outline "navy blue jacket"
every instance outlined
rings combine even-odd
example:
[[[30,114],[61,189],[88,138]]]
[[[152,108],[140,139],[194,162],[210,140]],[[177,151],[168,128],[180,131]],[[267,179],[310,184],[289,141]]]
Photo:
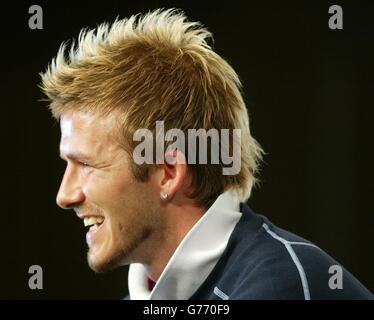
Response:
[[[254,213],[246,204],[241,203],[240,209],[243,214],[236,226],[230,238],[226,249],[215,267],[205,281],[190,299],[306,299],[374,299],[373,295],[351,274],[336,261],[316,246],[302,238],[275,226],[265,217]],[[338,276],[342,276],[339,281]]]

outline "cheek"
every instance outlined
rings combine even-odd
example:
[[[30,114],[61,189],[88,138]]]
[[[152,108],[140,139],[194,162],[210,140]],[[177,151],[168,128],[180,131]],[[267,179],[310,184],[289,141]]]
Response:
[[[85,194],[87,200],[94,202],[100,201],[103,196],[104,190],[102,183],[103,182],[98,181],[94,181],[98,179],[96,179],[89,177],[85,182],[83,189],[83,193]]]
[[[133,184],[127,175],[119,175],[109,174],[106,176],[103,174],[97,174],[93,173],[87,177],[84,184],[83,191],[88,201],[92,202],[101,207],[115,207],[119,205],[126,199],[125,203],[133,198],[132,194]]]

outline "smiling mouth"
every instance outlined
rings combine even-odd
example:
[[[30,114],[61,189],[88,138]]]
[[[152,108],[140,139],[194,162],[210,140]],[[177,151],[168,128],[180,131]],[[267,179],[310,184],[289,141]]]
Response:
[[[95,217],[93,216],[89,217],[87,217],[83,219],[84,226],[89,227],[89,231],[88,231],[86,236],[88,244],[92,244],[93,238],[95,234],[100,228],[104,221],[105,220],[104,217],[98,216]]]
[[[91,228],[94,227],[98,227],[103,223],[104,219],[103,217],[95,217],[91,216],[93,217],[88,217],[83,219],[84,226],[91,226]]]

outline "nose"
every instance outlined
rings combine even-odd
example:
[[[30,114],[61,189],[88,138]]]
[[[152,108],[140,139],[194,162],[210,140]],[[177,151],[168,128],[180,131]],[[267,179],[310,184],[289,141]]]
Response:
[[[73,208],[77,206],[83,202],[85,198],[82,188],[78,173],[71,168],[69,164],[68,164],[63,177],[57,196],[56,201],[59,206],[64,209],[69,209]]]

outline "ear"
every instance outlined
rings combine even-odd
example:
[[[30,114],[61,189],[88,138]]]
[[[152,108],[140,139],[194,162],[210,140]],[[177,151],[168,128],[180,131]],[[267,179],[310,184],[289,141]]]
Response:
[[[161,199],[165,200],[169,200],[173,198],[178,191],[181,190],[186,181],[187,177],[188,170],[186,161],[185,156],[182,152],[177,149],[165,152],[165,158],[164,163],[159,168],[159,181],[158,181]]]

